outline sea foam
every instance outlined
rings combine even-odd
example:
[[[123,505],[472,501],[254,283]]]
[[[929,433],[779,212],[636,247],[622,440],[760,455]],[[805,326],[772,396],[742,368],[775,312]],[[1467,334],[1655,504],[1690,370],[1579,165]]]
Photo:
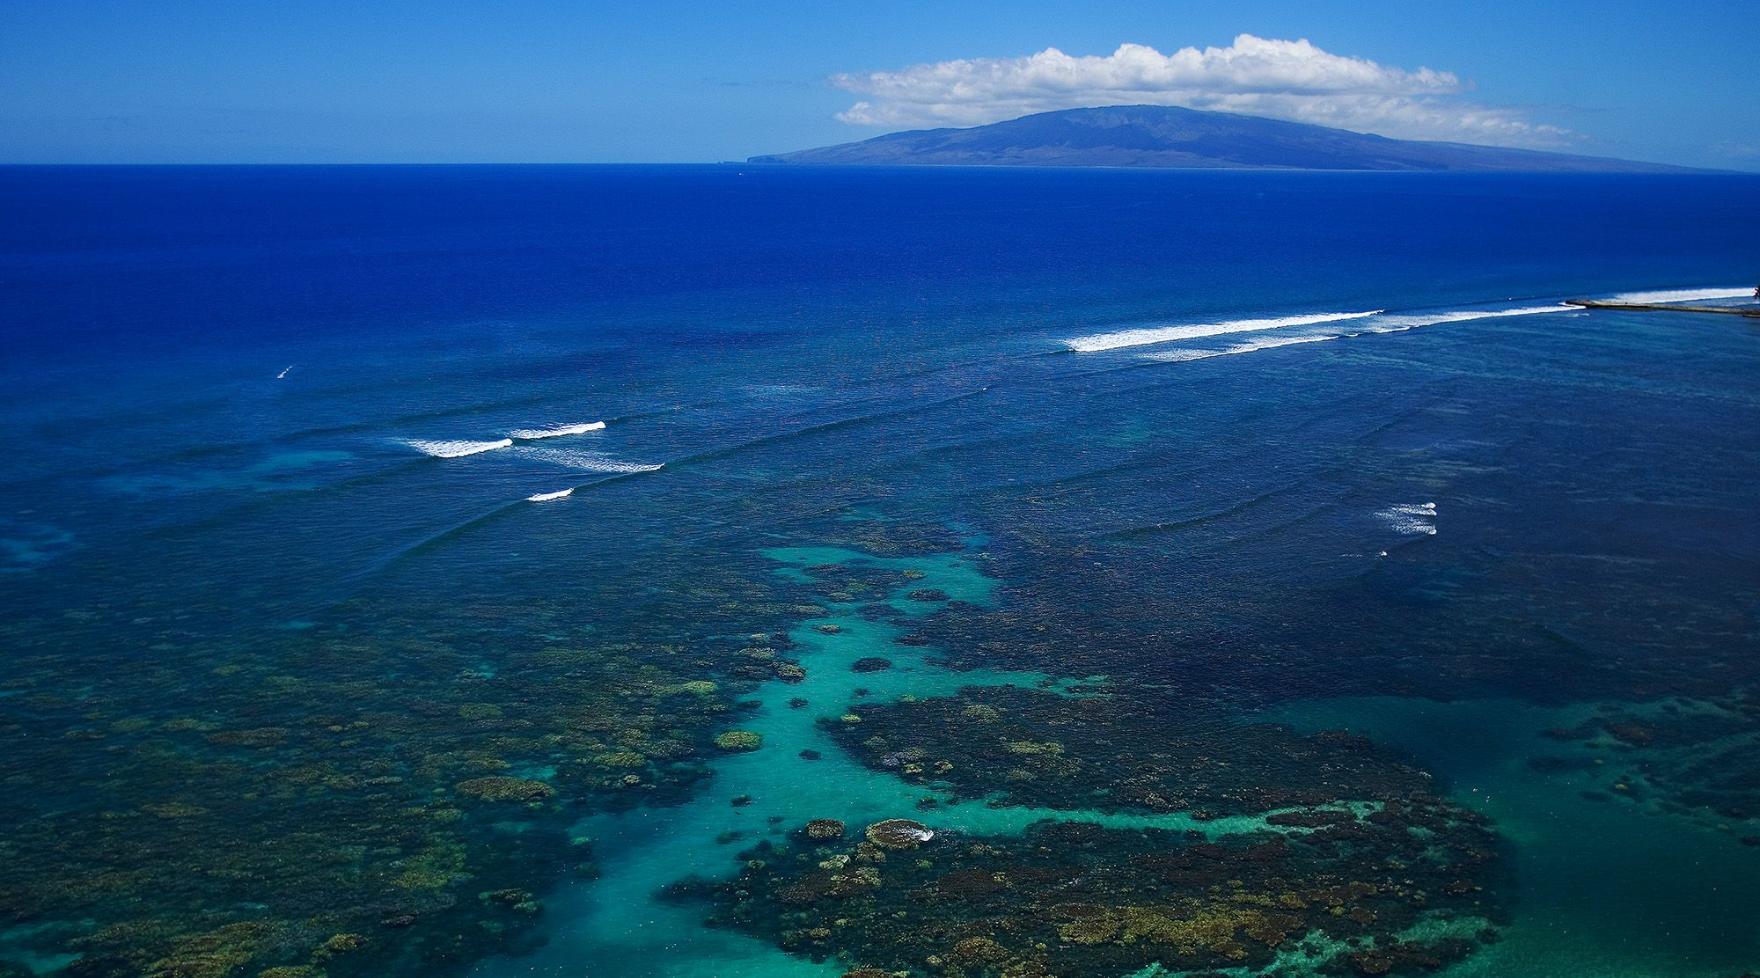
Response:
[[[509,432],[509,438],[517,440],[538,440],[580,434],[604,429],[607,425],[602,421],[596,421],[556,426],[543,429],[520,429]]]
[[[1380,333],[1395,332],[1427,326],[1494,318],[1580,311],[1578,307],[1560,303],[1551,305],[1495,310],[1463,310],[1435,313],[1406,314],[1375,317],[1361,333]]]
[[[530,448],[521,450],[521,456],[579,471],[609,474],[629,474],[656,471],[663,467],[661,463],[651,464],[633,463],[612,458],[596,452],[549,448]]]
[[[1331,340],[1341,338],[1344,334],[1325,334],[1269,338],[1237,344],[1223,349],[1193,349],[1152,352],[1143,354],[1143,359],[1161,362],[1180,362],[1246,353],[1286,346]]]
[[[458,458],[509,447],[513,444],[511,439],[505,438],[493,441],[433,440],[407,439],[403,443],[430,456],[440,458]]]
[[[1404,535],[1436,535],[1437,529],[1435,522],[1437,515],[1437,505],[1433,502],[1397,504],[1381,511],[1378,515],[1389,528]]]
[[[1277,329],[1366,318],[1377,315],[1381,309],[1361,312],[1336,312],[1282,317],[1246,319],[1209,323],[1133,329],[1078,337],[1064,341],[1067,348],[1078,353],[1098,352],[1234,333]]]
[[[1691,289],[1660,290],[1623,293],[1612,296],[1606,301],[1639,304],[1660,304],[1709,300],[1748,298],[1754,294],[1753,287],[1726,287]]]
[[[1517,308],[1501,310],[1463,310],[1433,313],[1387,315],[1377,313],[1359,317],[1363,322],[1351,329],[1286,336],[1273,336],[1249,341],[1220,349],[1178,349],[1143,353],[1141,359],[1158,362],[1183,362],[1252,352],[1299,344],[1319,342],[1367,335],[1399,332],[1427,326],[1494,318],[1578,311],[1577,307],[1561,303],[1556,305]]]
[[[569,488],[557,491],[534,494],[526,498],[529,502],[543,502],[569,497],[573,492],[574,488]]]

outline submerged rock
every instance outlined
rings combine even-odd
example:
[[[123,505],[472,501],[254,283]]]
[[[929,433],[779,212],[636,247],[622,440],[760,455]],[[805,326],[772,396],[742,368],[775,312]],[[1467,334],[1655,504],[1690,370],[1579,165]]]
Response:
[[[842,837],[845,831],[845,823],[839,820],[830,818],[820,818],[809,821],[804,829],[804,833],[809,839],[818,840],[828,840]]]
[[[507,776],[491,776],[463,781],[456,785],[458,792],[465,797],[487,801],[513,801],[530,802],[544,800],[554,795],[555,791],[551,786],[541,781]]]
[[[934,831],[922,823],[908,819],[889,819],[870,824],[864,832],[867,840],[883,848],[892,849],[913,849],[935,837]]]
[[[736,752],[754,751],[761,747],[763,738],[761,734],[752,731],[742,730],[734,730],[724,732],[716,737],[714,742],[717,747],[725,751]]]

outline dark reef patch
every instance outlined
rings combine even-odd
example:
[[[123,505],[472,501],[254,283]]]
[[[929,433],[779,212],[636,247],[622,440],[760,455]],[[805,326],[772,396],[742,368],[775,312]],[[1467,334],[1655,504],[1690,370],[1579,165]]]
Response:
[[[1269,966],[1282,954],[1302,958],[1330,973],[1423,973],[1464,957],[1493,936],[1503,911],[1486,885],[1497,872],[1496,839],[1475,816],[1432,798],[1413,798],[1362,819],[1334,821],[1297,836],[1265,831],[1207,839],[1197,833],[1103,828],[1094,824],[1041,822],[1020,836],[974,836],[940,833],[902,851],[844,838],[779,846],[767,841],[742,854],[746,868],[730,883],[677,886],[674,898],[707,897],[714,905],[713,923],[758,935],[793,953],[894,973],[947,978],[1125,975],[1157,963],[1175,971]]]
[[[0,626],[10,656],[0,726],[9,748],[0,764],[0,920],[12,931],[7,954],[80,956],[59,973],[66,978],[207,978],[460,973],[483,955],[527,947],[544,907],[538,895],[560,881],[596,875],[595,854],[570,828],[583,814],[682,801],[708,769],[715,734],[738,724],[732,698],[753,675],[786,678],[787,627],[804,612],[781,600],[764,563],[728,571],[698,571],[660,604],[635,591],[624,596],[616,635],[580,600],[452,600],[441,608],[362,600],[334,609],[334,626],[203,635],[180,613],[101,605],[40,621],[17,615]]]
[[[1073,698],[1025,689],[971,687],[958,696],[862,705],[853,709],[861,723],[824,722],[826,732],[871,768],[891,772],[912,783],[947,787],[958,797],[1057,809],[1149,812],[1198,811],[1221,816],[1349,800],[1393,799],[1433,789],[1430,776],[1363,738],[1333,731],[1304,736],[1278,725],[1201,722],[1182,709],[1126,695]]]
[[[1624,801],[1711,825],[1738,838],[1760,830],[1760,693],[1742,688],[1717,697],[1681,698],[1641,704],[1602,704],[1593,715],[1571,726],[1545,732],[1557,744],[1580,751],[1564,757],[1542,756],[1530,760],[1530,766],[1546,773],[1589,773],[1599,787],[1592,792],[1599,799]]]

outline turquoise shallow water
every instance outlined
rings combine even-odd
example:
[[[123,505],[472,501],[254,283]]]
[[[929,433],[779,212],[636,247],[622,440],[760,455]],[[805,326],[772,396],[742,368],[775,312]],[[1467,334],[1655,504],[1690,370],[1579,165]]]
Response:
[[[1546,750],[1542,731],[1577,722],[1586,708],[1544,709],[1504,700],[1431,703],[1383,699],[1314,701],[1279,711],[1277,718],[1303,726],[1346,726],[1404,747],[1452,780],[1454,795],[1490,817],[1513,840],[1517,857],[1519,912],[1500,944],[1446,974],[1465,976],[1520,974],[1540,976],[1703,976],[1739,974],[1760,952],[1745,895],[1760,866],[1760,851],[1731,844],[1732,825],[1703,825],[1680,817],[1649,812],[1619,800],[1587,800],[1579,792],[1605,782],[1594,774],[1537,773],[1526,760]]]
[[[857,716],[862,703],[952,695],[971,686],[1026,686],[1071,695],[1105,695],[1082,690],[1103,685],[1106,677],[1061,678],[1043,673],[986,669],[954,671],[935,665],[938,649],[895,645],[911,618],[933,613],[936,605],[892,594],[883,599],[900,622],[867,621],[852,603],[801,623],[792,635],[808,674],[798,682],[772,681],[752,692],[759,706],[740,720],[740,728],[762,735],[763,747],[717,760],[713,785],[681,809],[590,817],[576,826],[581,838],[611,854],[602,863],[603,878],[559,893],[550,913],[560,919],[542,952],[484,964],[478,975],[607,973],[670,976],[840,975],[846,969],[838,963],[808,964],[753,941],[701,928],[701,907],[671,905],[659,898],[668,885],[696,876],[726,876],[733,867],[727,849],[756,837],[785,835],[809,818],[833,818],[857,828],[883,819],[918,816],[936,833],[1015,834],[1043,819],[1078,821],[1120,828],[1157,828],[1215,836],[1292,830],[1266,824],[1264,814],[1198,820],[1189,813],[1138,815],[1092,810],[1069,811],[965,802],[919,811],[920,800],[948,801],[942,792],[923,791],[856,763],[818,729],[819,722]],[[934,588],[954,599],[981,606],[991,603],[996,583],[969,560],[940,558],[878,558],[841,548],[805,547],[769,551],[784,576],[796,577],[806,565],[852,564],[911,572],[910,589]],[[865,656],[886,656],[893,665],[881,672],[856,672],[849,667]],[[801,759],[802,750],[821,751],[818,760]],[[793,708],[782,701],[799,698],[806,704]]]
[[[0,784],[0,969],[81,978],[836,975],[859,965],[928,976],[1410,974],[1728,978],[1760,968],[1751,880],[1760,858],[1760,439],[1760,334],[1740,318],[1570,310],[1562,299],[1658,290],[1738,304],[1756,266],[1760,184],[1745,178],[611,168],[0,169],[1,411],[16,446],[0,479]],[[936,834],[916,849],[863,848],[866,825],[915,818]],[[815,817],[849,823],[838,841],[801,838]],[[749,753],[716,746],[729,730],[762,735]]]

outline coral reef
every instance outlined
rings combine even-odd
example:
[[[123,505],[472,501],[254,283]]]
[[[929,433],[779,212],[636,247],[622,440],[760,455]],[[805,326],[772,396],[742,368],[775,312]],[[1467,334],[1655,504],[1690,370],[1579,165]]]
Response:
[[[1209,840],[1192,833],[1102,828],[1093,824],[1042,822],[1020,836],[973,836],[926,829],[907,851],[864,842],[806,840],[784,848],[767,841],[742,854],[746,868],[731,883],[680,888],[678,897],[711,899],[715,923],[760,935],[793,952],[886,973],[961,978],[996,975],[1057,976],[1123,975],[1157,964],[1171,971],[1266,967],[1297,946],[1330,947],[1314,964],[1368,974],[1424,973],[1470,954],[1481,941],[1491,940],[1502,909],[1484,887],[1498,873],[1495,838],[1476,817],[1434,798],[1415,797],[1367,818],[1333,822],[1297,839],[1266,831]]]
[[[824,721],[821,727],[872,769],[891,772],[912,783],[945,786],[960,797],[1050,808],[1152,812],[1195,811],[1224,815],[1330,803],[1346,785],[1356,800],[1395,798],[1430,788],[1430,777],[1359,737],[1336,733],[1302,736],[1278,725],[1217,723],[1182,704],[1176,710],[1123,690],[1108,696],[1072,697],[1013,687],[967,688],[957,696],[861,705],[854,712],[860,723]]]
[[[883,849],[900,850],[913,849],[933,839],[935,832],[921,822],[908,819],[888,819],[869,825],[863,833],[868,842]]]
[[[815,840],[823,840],[834,839],[842,837],[845,831],[845,823],[836,819],[825,818],[811,820],[806,825],[803,831],[807,838]]]
[[[1641,703],[1603,703],[1586,719],[1545,732],[1569,752],[1539,754],[1528,761],[1538,771],[1569,775],[1588,775],[1599,787],[1584,793],[1597,800],[1618,800],[1658,812],[1701,821],[1745,844],[1760,844],[1760,691],[1743,687],[1715,697],[1678,697]]]
[[[486,801],[508,801],[535,802],[551,798],[555,793],[554,788],[544,782],[529,779],[501,776],[490,776],[460,782],[456,786],[458,793],[467,798]]]
[[[450,600],[441,606],[363,601],[335,609],[335,626],[289,631],[197,631],[186,614],[106,607],[38,622],[18,614],[0,623],[9,652],[8,694],[0,697],[0,734],[12,746],[0,763],[0,915],[20,926],[16,947],[43,960],[79,955],[59,973],[66,978],[366,978],[390,974],[457,975],[482,955],[522,948],[543,908],[537,895],[561,881],[595,872],[592,850],[570,831],[583,813],[680,801],[706,773],[715,730],[726,727],[743,679],[732,667],[742,646],[788,651],[784,630],[802,614],[770,582],[767,564],[698,571],[651,613],[633,604],[615,633],[577,601]],[[104,665],[118,655],[133,663],[127,670]]]
[[[734,730],[724,732],[716,736],[714,740],[715,746],[722,750],[732,752],[741,752],[757,750],[762,746],[762,736],[755,732],[743,730]]]

